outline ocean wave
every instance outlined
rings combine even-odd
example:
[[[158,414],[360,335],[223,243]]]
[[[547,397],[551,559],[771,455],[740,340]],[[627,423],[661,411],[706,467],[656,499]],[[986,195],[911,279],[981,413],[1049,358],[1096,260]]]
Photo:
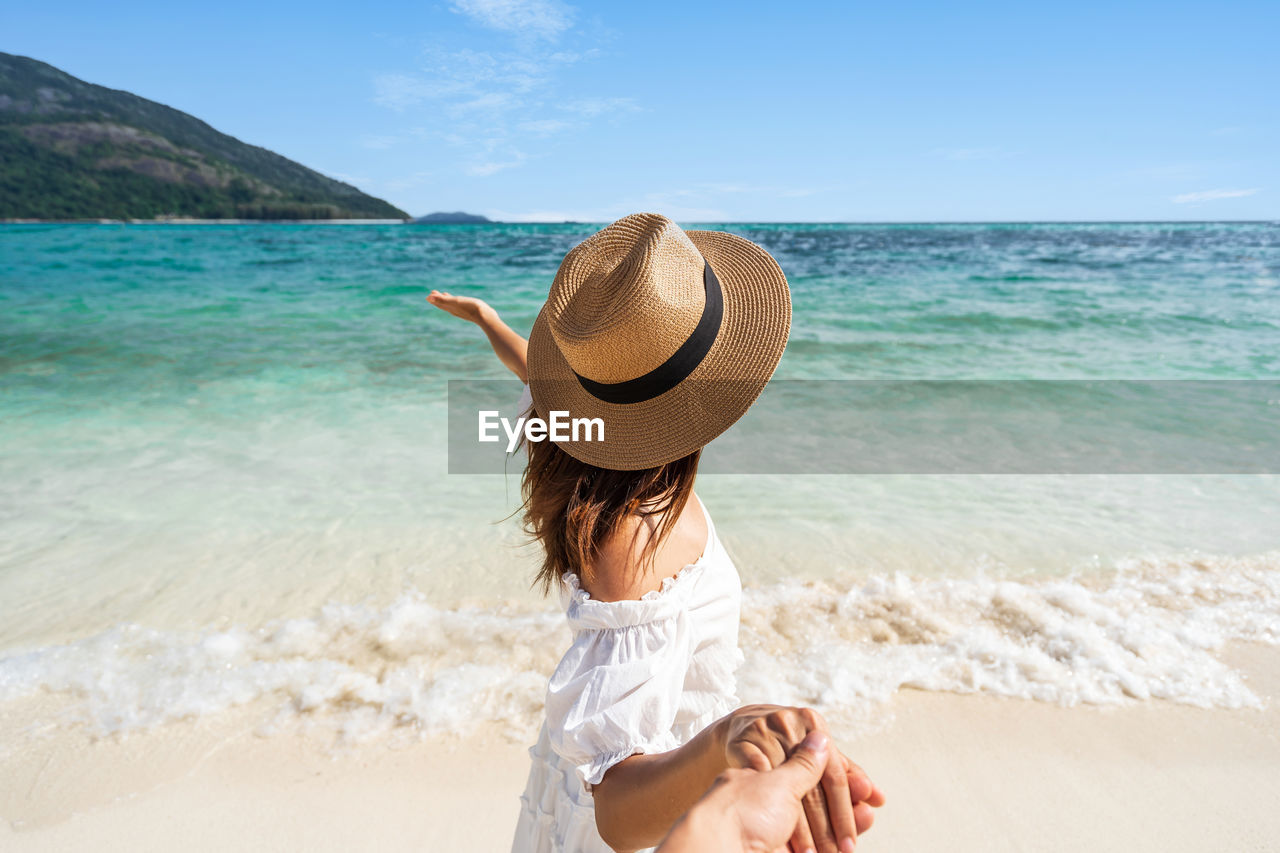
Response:
[[[741,639],[746,662],[739,675],[742,700],[812,705],[835,717],[856,716],[877,707],[902,688],[1000,695],[1066,705],[1164,700],[1209,708],[1248,708],[1262,704],[1240,675],[1213,654],[1230,640],[1280,644],[1280,551],[1252,557],[1132,560],[1105,577],[920,579],[899,574],[844,581],[788,582],[745,590]],[[175,720],[213,715],[263,700],[272,704],[266,728],[311,721],[331,726],[344,739],[359,741],[391,733],[464,734],[485,723],[505,724],[513,735],[528,736],[540,721],[545,680],[570,637],[559,612],[514,606],[442,609],[410,592],[385,608],[329,604],[312,617],[278,621],[259,627],[177,634],[128,624],[76,642],[8,653],[0,658],[0,703],[47,691],[67,697],[71,710],[59,719],[101,735],[147,729]]]
[[[749,592],[744,608],[742,640],[747,660],[740,692],[753,698],[767,693],[775,703],[808,704],[834,710],[884,701],[903,688],[1016,697],[1064,705],[1103,705],[1157,699],[1204,707],[1243,708],[1262,704],[1240,675],[1213,654],[1231,640],[1280,644],[1280,553],[1248,558],[1197,558],[1127,561],[1108,577],[1025,580],[990,578],[916,580],[903,575],[876,577],[845,592],[829,584],[787,585]]]

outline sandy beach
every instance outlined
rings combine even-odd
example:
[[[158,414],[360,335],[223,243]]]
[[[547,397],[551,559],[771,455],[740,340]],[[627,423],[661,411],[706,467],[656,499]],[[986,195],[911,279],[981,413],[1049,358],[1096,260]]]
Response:
[[[1236,643],[1221,654],[1225,663],[1241,670],[1266,707],[1262,710],[1201,709],[1157,701],[1115,708],[1065,708],[1023,700],[904,691],[886,709],[883,729],[847,741],[850,753],[872,773],[891,798],[862,850],[1273,850],[1280,835],[1280,815],[1273,806],[1280,789],[1280,648]],[[6,757],[0,796],[5,821],[0,827],[0,848],[13,851],[96,850],[503,850],[508,846],[527,767],[523,744],[495,729],[464,739],[331,749],[331,738],[297,732],[254,734],[258,711],[249,707],[234,715],[170,725],[121,739],[90,740],[68,731],[33,737]],[[36,707],[5,709],[4,741],[11,744]]]

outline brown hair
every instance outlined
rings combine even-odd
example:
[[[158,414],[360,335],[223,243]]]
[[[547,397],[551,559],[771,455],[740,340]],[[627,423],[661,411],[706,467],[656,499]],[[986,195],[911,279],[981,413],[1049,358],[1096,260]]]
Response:
[[[632,471],[605,469],[579,461],[551,441],[524,442],[529,459],[522,478],[523,516],[525,530],[543,546],[544,558],[534,581],[546,594],[565,572],[572,572],[589,584],[592,580],[592,564],[606,538],[630,515],[662,515],[656,534],[645,543],[638,562],[642,566],[651,559],[661,543],[672,531],[692,492],[701,450],[657,467]]]

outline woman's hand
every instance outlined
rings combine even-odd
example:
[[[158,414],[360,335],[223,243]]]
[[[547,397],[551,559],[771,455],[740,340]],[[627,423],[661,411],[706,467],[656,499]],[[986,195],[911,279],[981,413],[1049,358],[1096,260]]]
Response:
[[[477,298],[464,296],[456,296],[449,293],[436,290],[432,290],[427,297],[427,301],[434,306],[452,315],[482,326],[487,318],[496,318],[496,312],[485,302]]]
[[[871,808],[883,805],[884,796],[859,767],[848,760],[831,744],[829,757],[820,782],[803,799],[804,816],[797,823],[789,843],[795,851],[815,850],[819,853],[850,853],[858,835],[870,827],[874,819]],[[767,705],[752,705],[738,709],[726,718],[725,753],[728,766],[763,771],[780,767],[810,732],[829,733],[824,719],[813,709]]]
[[[458,296],[432,289],[426,300],[434,306],[452,315],[475,324],[485,333],[495,353],[503,364],[523,382],[528,382],[527,350],[527,340],[515,332],[501,320],[496,310],[483,300],[474,297]]]
[[[657,853],[773,853],[787,843],[798,820],[803,816],[802,797],[820,781],[828,759],[828,736],[820,732],[810,732],[783,765],[766,773],[745,769],[731,769],[722,773],[708,791],[675,825]]]

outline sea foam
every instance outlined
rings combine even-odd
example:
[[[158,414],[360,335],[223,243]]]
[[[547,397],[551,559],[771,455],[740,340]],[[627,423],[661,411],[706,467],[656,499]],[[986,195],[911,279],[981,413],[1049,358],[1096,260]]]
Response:
[[[1214,654],[1230,640],[1280,644],[1280,551],[1252,557],[1132,560],[1105,576],[1016,580],[1004,578],[922,579],[899,574],[838,581],[787,582],[745,590],[740,641],[746,658],[738,690],[743,700],[812,705],[835,717],[865,715],[904,688],[1017,697],[1067,706],[1163,700],[1210,708],[1248,708],[1262,705],[1241,676]],[[561,613],[512,605],[444,610],[410,592],[384,608],[332,603],[310,617],[274,622],[257,627],[178,634],[128,624],[72,643],[11,652],[0,658],[0,702],[48,690],[71,701],[63,723],[84,726],[97,735],[134,731],[266,700],[273,709],[262,722],[265,729],[309,722],[331,726],[343,739],[359,741],[384,735],[464,734],[485,723],[503,724],[514,736],[527,737],[539,723],[546,678],[570,639]]]

